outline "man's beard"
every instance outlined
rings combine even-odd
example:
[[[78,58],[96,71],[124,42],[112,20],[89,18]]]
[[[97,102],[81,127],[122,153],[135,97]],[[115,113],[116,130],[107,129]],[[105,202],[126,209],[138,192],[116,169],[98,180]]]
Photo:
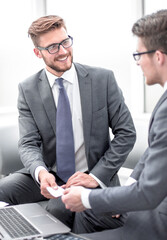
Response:
[[[70,66],[67,67],[67,66],[63,68],[64,67],[60,67],[52,65],[46,65],[55,71],[58,72],[64,72],[70,69],[72,65],[72,61],[70,65]]]
[[[72,65],[73,61],[73,56],[71,56],[71,60],[70,65],[66,65],[63,67],[64,66],[60,67],[59,66],[55,64],[55,65],[47,63],[46,59],[43,57],[43,59],[46,65],[47,66],[53,70],[57,72],[64,72],[70,69]]]

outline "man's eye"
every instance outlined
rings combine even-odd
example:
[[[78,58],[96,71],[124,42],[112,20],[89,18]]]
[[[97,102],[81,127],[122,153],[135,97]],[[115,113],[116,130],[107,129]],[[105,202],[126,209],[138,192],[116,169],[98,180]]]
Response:
[[[69,39],[65,40],[64,40],[62,44],[65,46],[68,46],[70,43]]]
[[[51,50],[59,48],[58,47],[58,45],[56,44],[51,45],[48,49]]]

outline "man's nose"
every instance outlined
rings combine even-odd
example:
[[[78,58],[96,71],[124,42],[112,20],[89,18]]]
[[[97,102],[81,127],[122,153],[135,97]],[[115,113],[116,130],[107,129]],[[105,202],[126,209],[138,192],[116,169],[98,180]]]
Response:
[[[63,54],[67,52],[67,51],[61,44],[59,47],[59,51],[58,52],[59,54]]]

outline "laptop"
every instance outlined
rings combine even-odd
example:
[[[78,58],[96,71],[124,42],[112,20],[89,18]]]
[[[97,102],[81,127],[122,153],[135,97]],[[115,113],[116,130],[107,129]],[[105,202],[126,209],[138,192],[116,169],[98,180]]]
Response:
[[[76,234],[75,234],[71,232],[70,233],[58,234],[57,234],[44,238],[46,240],[91,240],[86,237]]]
[[[52,235],[66,233],[70,232],[70,228],[68,228],[68,227],[53,216],[44,209],[37,203],[31,203],[27,204],[23,204],[11,206],[8,206],[4,208],[0,208],[0,240],[22,240],[43,239],[43,237],[47,237]]]

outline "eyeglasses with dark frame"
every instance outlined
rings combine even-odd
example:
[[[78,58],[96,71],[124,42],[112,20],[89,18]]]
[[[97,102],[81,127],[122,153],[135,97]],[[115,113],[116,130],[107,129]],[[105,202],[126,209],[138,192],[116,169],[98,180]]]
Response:
[[[139,52],[133,53],[133,56],[135,61],[139,61],[141,56],[141,55],[146,54],[150,54],[156,52],[157,50],[149,50],[151,51]],[[167,52],[161,51],[159,50],[161,53],[166,54],[167,54]]]
[[[38,46],[37,49],[42,50],[47,50],[50,54],[54,54],[58,52],[60,48],[60,46],[64,46],[62,47],[65,48],[65,49],[71,47],[73,43],[73,39],[72,37],[68,35],[68,38],[65,39],[59,43],[56,43],[51,45],[47,47],[42,47]]]
[[[133,56],[135,61],[139,61],[141,56],[141,55],[146,54],[150,54],[156,52],[156,50],[151,50],[149,51],[141,52],[137,52],[133,53]]]

